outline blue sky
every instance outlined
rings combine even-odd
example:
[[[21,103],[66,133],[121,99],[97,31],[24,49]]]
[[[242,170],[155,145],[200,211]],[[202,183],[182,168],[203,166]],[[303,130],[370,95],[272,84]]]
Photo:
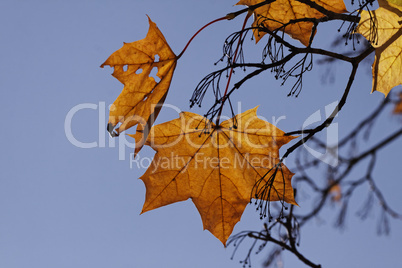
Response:
[[[10,268],[41,267],[73,268],[182,267],[240,267],[241,252],[231,261],[232,247],[226,248],[207,231],[203,231],[200,216],[191,201],[181,202],[139,215],[145,198],[145,187],[138,178],[146,171],[130,161],[131,148],[119,149],[119,141],[110,140],[105,130],[108,107],[119,94],[123,86],[111,76],[112,68],[98,68],[110,54],[121,47],[124,42],[130,42],[144,38],[148,28],[147,13],[159,27],[174,51],[178,54],[195,31],[208,22],[238,9],[233,1],[97,1],[93,0],[73,1],[43,1],[1,0],[0,5],[0,21],[1,51],[0,80],[3,120],[0,186],[0,267]],[[353,215],[365,199],[357,197],[343,231],[333,229],[335,209],[329,209],[310,226],[303,230],[301,252],[325,267],[394,267],[402,262],[402,222],[391,221],[391,236],[376,237],[376,213],[363,223]],[[289,87],[281,87],[268,73],[246,84],[232,99],[244,111],[260,104],[258,113],[269,120],[286,116],[277,126],[286,131],[296,130],[314,112],[339,99],[347,78],[349,67],[337,64],[331,71],[337,79],[334,83],[322,83],[321,78],[327,71],[317,64],[315,71],[306,76],[303,91],[298,99],[286,97]],[[228,22],[220,22],[201,33],[178,63],[166,103],[182,110],[189,110],[188,101],[199,80],[216,68],[213,64],[221,55],[223,40],[232,32],[240,29],[243,18]],[[371,80],[368,65],[360,70],[347,104],[337,119],[340,137],[373,109],[384,97],[379,93],[370,94]],[[375,174],[376,181],[395,210],[402,212],[398,189],[402,188],[400,158],[401,138],[380,153]],[[253,207],[248,207],[234,233],[244,230],[258,230],[263,226]],[[95,144],[94,148],[83,149],[75,146],[66,136],[65,121],[70,110],[79,105],[85,108],[76,112],[71,120],[71,131],[77,141]],[[400,126],[401,122],[387,111],[378,129],[372,136],[373,141]],[[321,44],[328,46],[336,33],[337,25],[328,30],[319,28]],[[177,118],[177,111],[167,108],[158,119],[158,123]],[[286,267],[301,267],[293,256],[284,255]],[[152,149],[146,148],[139,155],[145,161],[153,156]],[[254,267],[259,267],[263,258],[263,253],[254,257]],[[203,114],[208,107],[204,106],[191,111]]]

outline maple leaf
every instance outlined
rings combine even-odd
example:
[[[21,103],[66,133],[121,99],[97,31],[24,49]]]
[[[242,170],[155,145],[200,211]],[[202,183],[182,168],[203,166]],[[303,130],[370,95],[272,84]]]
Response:
[[[330,195],[332,203],[333,202],[339,202],[341,200],[342,196],[342,192],[341,187],[339,183],[336,183],[329,189],[328,194]],[[331,180],[327,183],[332,184],[335,182],[332,180]]]
[[[378,3],[380,7],[383,7],[389,10],[396,12],[394,11],[399,12],[395,10],[395,8],[398,9],[400,11],[402,11],[402,0],[378,0]],[[394,7],[394,10],[391,9],[393,9]]]
[[[169,46],[163,35],[156,25],[148,16],[149,24],[149,29],[145,38],[141,40],[130,43],[124,43],[123,47],[112,54],[101,66],[109,65],[114,68],[113,76],[125,85],[121,93],[111,106],[108,125],[108,130],[113,136],[117,136],[121,132],[137,125],[136,134],[132,136],[136,139],[135,155],[143,147],[149,131],[159,112],[166,97],[172,78],[174,70],[176,66],[177,58]],[[158,83],[150,74],[154,68],[157,68],[157,76],[160,80]],[[120,126],[114,129],[120,122]]]
[[[394,110],[393,111],[394,114],[402,114],[402,92],[400,93],[399,94],[399,100],[395,106]]]
[[[391,8],[387,8],[383,6],[374,11],[363,11],[361,14],[361,18],[357,30],[357,32],[363,35],[368,40],[375,49],[375,58],[372,69],[373,79],[372,92],[377,91],[382,92],[386,97],[391,89],[398,85],[402,84],[402,29],[402,13],[395,9],[395,12],[391,11]]]
[[[262,6],[254,10],[254,20],[253,27],[257,27],[262,24],[265,27],[272,31],[279,29],[285,24],[292,20],[307,18],[323,18],[325,15],[303,3],[293,0],[277,0],[270,4]],[[309,44],[309,40],[312,33],[313,23],[311,22],[298,22],[287,26],[281,30],[288,34],[293,38],[299,40],[302,44],[306,46]],[[343,13],[347,11],[345,6],[343,0],[311,0],[314,2],[328,10],[338,13]],[[241,0],[236,4],[250,6],[261,3],[266,0]],[[254,35],[257,43],[265,34],[265,32],[255,31]]]
[[[235,225],[239,221],[246,206],[250,201],[251,193],[256,182],[265,175],[265,181],[271,185],[265,196],[265,200],[276,201],[281,200],[295,205],[291,180],[292,174],[284,164],[278,165],[279,159],[279,148],[296,137],[284,136],[284,132],[267,122],[258,118],[256,114],[256,107],[221,123],[218,127],[204,117],[190,112],[182,112],[179,118],[153,127],[146,143],[157,151],[150,166],[141,178],[146,186],[146,199],[141,213],[166,205],[191,198],[200,213],[204,226],[225,245]]]

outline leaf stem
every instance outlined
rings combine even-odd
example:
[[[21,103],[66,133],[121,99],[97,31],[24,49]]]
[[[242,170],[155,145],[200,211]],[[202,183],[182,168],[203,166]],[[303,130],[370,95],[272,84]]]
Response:
[[[216,19],[208,23],[199,29],[190,39],[182,51],[177,57],[177,60],[181,57],[188,47],[189,45],[196,36],[203,30],[207,27],[216,22],[223,20],[229,20],[230,18],[227,14],[226,16]]]
[[[241,43],[243,32],[241,32],[239,38],[237,45],[232,61],[229,75],[226,86],[224,94],[222,99],[222,103],[216,120],[216,126],[220,125],[219,124],[220,118],[226,98],[232,75],[234,69],[232,65],[236,63],[236,60],[239,48]],[[242,30],[240,31],[243,31],[244,30],[249,17],[253,14],[250,12],[248,12],[243,23]]]

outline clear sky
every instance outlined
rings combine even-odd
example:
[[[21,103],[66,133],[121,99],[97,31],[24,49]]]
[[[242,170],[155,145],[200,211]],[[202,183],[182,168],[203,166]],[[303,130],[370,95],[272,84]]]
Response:
[[[98,68],[110,54],[121,47],[124,42],[131,42],[144,38],[148,28],[147,13],[158,26],[175,52],[179,53],[194,32],[208,22],[240,8],[233,6],[236,1],[179,1],[99,0],[45,1],[1,0],[0,5],[0,81],[3,122],[0,162],[0,268],[85,268],[224,267],[241,267],[238,261],[243,258],[242,251],[230,261],[233,247],[224,248],[221,243],[207,231],[202,230],[201,218],[191,201],[181,202],[139,215],[145,198],[145,187],[139,178],[146,170],[136,165],[146,165],[153,155],[152,149],[147,148],[140,152],[140,162],[129,161],[133,150],[117,140],[110,140],[106,132],[107,108],[119,94],[123,86],[111,76],[112,68]],[[314,261],[326,267],[395,267],[402,263],[402,222],[391,221],[391,236],[376,237],[376,218],[378,211],[362,223],[353,213],[364,203],[364,198],[356,198],[343,231],[333,229],[336,209],[329,209],[311,226],[302,230],[302,242],[300,250]],[[303,91],[298,99],[286,97],[289,87],[281,87],[268,73],[246,84],[232,99],[241,112],[259,105],[258,113],[269,120],[286,116],[277,126],[286,131],[297,130],[309,116],[340,98],[347,78],[349,68],[337,64],[330,71],[337,80],[333,83],[323,83],[321,78],[328,70],[317,65],[315,71],[306,76]],[[228,22],[221,22],[209,28],[197,37],[178,64],[166,103],[181,110],[189,110],[188,101],[198,81],[215,68],[213,64],[221,55],[223,40],[232,32],[240,29],[243,18]],[[370,94],[371,80],[368,65],[360,70],[346,107],[338,117],[339,135],[344,134],[375,107],[384,98],[381,93]],[[399,193],[402,186],[400,161],[401,155],[395,148],[401,148],[402,142],[400,138],[393,146],[381,152],[375,174],[376,181],[395,210],[402,211]],[[245,230],[259,230],[263,225],[253,207],[248,207],[233,233]],[[388,110],[381,122],[380,131],[372,136],[374,142],[377,134],[391,132],[401,124]],[[321,44],[328,47],[337,32],[337,25],[328,30],[319,28]],[[158,119],[158,123],[177,118],[177,110],[167,107]],[[285,255],[285,267],[302,267],[292,256]],[[266,250],[254,257],[254,266],[259,268]],[[205,105],[192,111],[202,114],[209,108]],[[66,132],[65,122],[71,126],[71,133]],[[91,148],[79,148],[78,141]]]

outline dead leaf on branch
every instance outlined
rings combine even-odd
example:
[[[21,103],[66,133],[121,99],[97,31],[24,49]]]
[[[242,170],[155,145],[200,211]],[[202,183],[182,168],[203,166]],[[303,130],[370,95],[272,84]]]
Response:
[[[369,12],[365,11],[361,12],[361,18],[357,30],[357,32],[363,35],[366,39],[370,41],[372,46],[376,48],[375,53],[375,58],[372,69],[373,77],[373,81],[372,92],[377,91],[382,92],[386,97],[391,89],[402,84],[402,18],[399,11],[397,9],[398,14],[380,6],[377,10]]]
[[[378,0],[378,2],[379,6],[387,9],[398,14],[400,12],[402,12],[402,1],[400,0]]]
[[[331,180],[327,183],[330,185],[333,184],[330,188],[328,192],[329,196],[331,197],[331,201],[334,202],[340,202],[340,201],[342,197],[342,191],[341,187],[339,183],[334,184],[334,182],[335,181]]]
[[[185,112],[181,113],[179,118],[153,127],[145,144],[152,147],[157,152],[150,166],[141,178],[146,186],[146,198],[142,212],[191,198],[201,215],[204,227],[225,244],[235,225],[239,221],[246,206],[250,201],[251,193],[256,182],[268,172],[271,172],[264,178],[271,186],[266,199],[270,201],[284,201],[291,204],[295,204],[291,182],[292,174],[283,163],[278,167],[279,157],[279,148],[296,137],[284,136],[284,132],[267,122],[258,118],[256,114],[257,107],[223,122],[218,127],[202,116],[193,113]],[[279,169],[275,177],[270,176]]]
[[[321,18],[325,16],[317,10],[295,0],[276,0],[275,2],[258,8],[254,11],[254,17],[253,27],[257,27],[262,23],[267,28],[272,31],[279,29],[285,24],[292,20],[307,18]],[[299,40],[302,44],[306,46],[309,44],[309,40],[312,33],[313,23],[311,22],[300,22],[289,25],[282,30],[293,38]],[[337,13],[342,13],[347,12],[343,0],[311,0],[314,2],[328,10]],[[236,4],[250,6],[261,3],[266,0],[241,0]],[[254,34],[257,43],[266,33],[264,32],[256,31]]]
[[[144,39],[130,43],[124,43],[123,47],[112,54],[101,66],[109,65],[114,68],[113,76],[117,78],[124,86],[123,90],[111,107],[109,117],[108,126],[108,130],[113,136],[117,136],[123,131],[137,125],[136,133],[134,136],[136,143],[135,154],[137,154],[143,146],[148,135],[149,130],[153,124],[165,100],[172,78],[176,66],[177,58],[169,46],[163,35],[155,24],[148,16],[149,22],[149,29],[147,35]],[[157,81],[151,76],[151,72],[157,69]],[[120,123],[122,124],[114,129]]]
[[[393,111],[394,114],[402,114],[402,92],[400,93],[399,94],[399,100],[395,106],[394,110]]]

